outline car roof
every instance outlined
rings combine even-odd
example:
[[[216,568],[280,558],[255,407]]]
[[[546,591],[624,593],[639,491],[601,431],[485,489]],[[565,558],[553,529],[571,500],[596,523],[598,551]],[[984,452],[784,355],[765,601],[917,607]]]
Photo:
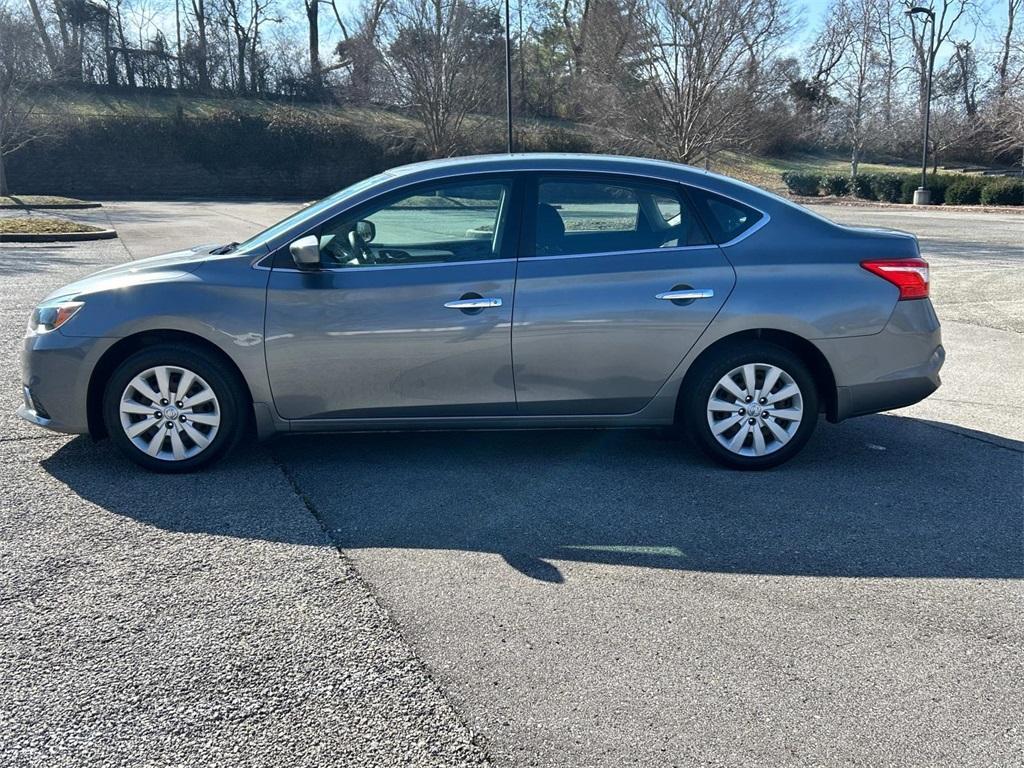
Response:
[[[426,181],[451,175],[464,175],[502,171],[544,171],[617,173],[690,184],[739,200],[760,210],[781,206],[785,208],[799,210],[805,214],[816,215],[768,191],[735,178],[722,175],[700,168],[664,160],[618,155],[571,153],[511,153],[461,156],[424,161],[400,166],[387,170],[382,176],[397,185]]]
[[[427,176],[452,172],[465,173],[478,171],[511,170],[570,170],[575,169],[591,171],[646,173],[656,176],[677,178],[681,175],[696,174],[706,176],[710,173],[699,168],[657,159],[615,155],[572,153],[508,153],[461,156],[423,161],[389,169],[388,173],[396,176],[413,174]]]

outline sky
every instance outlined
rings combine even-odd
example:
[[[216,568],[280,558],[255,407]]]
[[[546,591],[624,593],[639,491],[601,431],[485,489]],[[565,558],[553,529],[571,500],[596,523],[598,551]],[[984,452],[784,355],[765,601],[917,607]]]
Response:
[[[1000,33],[1005,30],[1006,10],[1006,0],[980,0],[981,10],[980,14],[981,24],[974,42],[979,46],[995,44]],[[795,3],[799,17],[803,23],[798,36],[798,45],[809,42],[814,36],[834,0],[805,0]],[[962,30],[964,38],[970,39],[973,23],[961,21],[958,30]],[[929,5],[928,0],[921,0],[921,5]],[[934,0],[934,5],[939,6],[942,0]],[[901,4],[898,0],[890,0],[894,5]]]

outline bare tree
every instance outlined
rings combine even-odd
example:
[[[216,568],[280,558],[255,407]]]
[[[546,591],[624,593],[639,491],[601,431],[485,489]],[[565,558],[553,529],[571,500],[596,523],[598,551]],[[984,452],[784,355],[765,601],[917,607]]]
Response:
[[[1009,89],[1012,78],[1011,65],[1016,41],[1015,36],[1016,19],[1018,14],[1024,6],[1024,0],[1006,0],[1007,12],[1007,22],[997,65],[997,98],[1003,97]]]
[[[224,0],[224,15],[226,24],[234,38],[236,49],[236,59],[237,75],[236,88],[239,93],[256,92],[260,90],[261,77],[259,60],[261,27],[268,22],[278,22],[282,19],[270,15],[273,10],[274,0]]]
[[[1016,16],[1023,6],[1021,0],[1007,0],[1007,27],[996,65],[996,80],[994,89],[985,111],[985,121],[991,133],[990,149],[998,155],[1008,155],[1019,160],[1022,175],[1024,175],[1024,38],[1016,21]]]
[[[28,0],[37,31],[49,66],[52,73],[56,73],[61,69],[62,59],[58,55],[56,48],[51,37],[41,9],[39,0]]]
[[[920,113],[923,120],[925,96],[929,74],[934,71],[939,52],[945,44],[962,25],[964,21],[969,20],[977,14],[979,7],[977,0],[934,0],[930,6],[934,15],[932,22],[918,17],[924,14],[907,14],[906,17],[917,66],[919,102]],[[904,6],[907,10],[921,4],[916,0],[902,0]],[[931,32],[928,28],[929,23],[934,24],[934,45],[932,45]]]
[[[308,33],[310,77],[317,88],[322,85],[322,70],[319,49],[320,42],[319,15],[321,0],[303,0],[307,19]]]
[[[845,39],[847,43],[832,73],[832,82],[843,98],[841,111],[844,138],[849,145],[851,176],[856,176],[871,129],[874,106],[874,95],[879,84],[877,74],[879,62],[878,50],[887,0],[841,0],[830,15],[829,26],[834,27],[833,35]]]
[[[347,96],[354,101],[365,103],[377,100],[380,95],[382,83],[390,79],[385,63],[383,51],[382,32],[384,15],[389,6],[389,0],[365,0],[357,10],[354,20],[347,24],[342,18],[336,2],[332,0],[331,6],[342,37],[335,49],[337,59],[336,68],[347,70]]]
[[[199,90],[205,92],[210,90],[211,84],[209,62],[209,18],[207,12],[206,0],[190,0],[197,38],[196,57]]]
[[[424,146],[433,157],[449,156],[458,149],[467,116],[476,110],[483,100],[488,86],[486,60],[492,58],[497,41],[495,24],[488,27],[486,15],[496,22],[496,14],[477,7],[466,0],[394,0],[387,7],[384,18],[390,41],[384,61],[401,104],[411,110],[422,126]]]
[[[36,103],[31,97],[33,89],[43,79],[44,53],[35,25],[25,17],[11,10],[7,3],[0,3],[0,195],[10,194],[5,167],[5,158],[30,143],[46,135],[48,123],[33,119]]]
[[[753,113],[772,96],[779,85],[772,78],[774,56],[791,28],[784,0],[648,0],[639,16],[649,53],[637,63],[639,87],[624,100],[624,108],[605,124],[613,130],[626,125],[631,143],[685,163],[707,160],[723,149],[747,147],[755,137]]]

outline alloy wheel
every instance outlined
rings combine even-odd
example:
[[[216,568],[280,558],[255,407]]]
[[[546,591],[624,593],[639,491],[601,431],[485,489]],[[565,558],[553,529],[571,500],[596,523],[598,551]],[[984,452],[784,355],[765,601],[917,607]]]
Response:
[[[707,403],[707,422],[716,441],[730,452],[741,456],[758,457],[774,453],[790,442],[798,430],[804,414],[803,397],[800,388],[792,376],[780,367],[766,363],[747,363],[732,370],[722,377],[713,388]]]
[[[202,377],[184,367],[171,365],[161,365],[146,369],[131,379],[121,396],[119,404],[120,423],[126,435],[135,447],[149,456],[166,461],[182,461],[198,455],[208,448],[214,440],[221,423],[221,409],[216,393]]]

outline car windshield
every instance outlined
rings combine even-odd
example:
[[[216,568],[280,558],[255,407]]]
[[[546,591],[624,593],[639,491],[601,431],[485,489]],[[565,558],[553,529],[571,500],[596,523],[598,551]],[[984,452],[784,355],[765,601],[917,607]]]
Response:
[[[236,252],[244,252],[266,247],[276,238],[285,232],[315,217],[323,211],[377,184],[391,175],[383,173],[362,180],[295,212],[281,221],[262,231],[232,249]]]

